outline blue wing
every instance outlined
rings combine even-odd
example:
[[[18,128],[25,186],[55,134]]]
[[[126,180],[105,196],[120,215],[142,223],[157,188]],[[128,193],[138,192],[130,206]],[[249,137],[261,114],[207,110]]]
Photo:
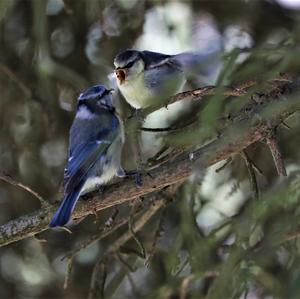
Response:
[[[142,51],[141,54],[145,63],[145,67],[148,68],[161,63],[165,61],[169,58],[173,56],[156,52],[148,51]]]
[[[80,195],[80,192],[87,178],[89,171],[95,164],[101,156],[106,154],[106,152],[113,141],[117,136],[119,123],[117,118],[112,115],[104,115],[92,121],[75,120],[70,131],[70,147],[68,164],[65,171],[64,184],[64,193],[65,195],[62,204],[54,216],[49,227],[62,226],[68,222]],[[107,127],[102,124],[106,123]],[[109,122],[104,122],[109,120]]]
[[[63,201],[59,208],[55,214],[49,225],[49,227],[63,226],[64,225],[68,222],[75,207],[77,200],[79,199],[80,193],[82,186],[79,185],[78,188],[66,196]]]

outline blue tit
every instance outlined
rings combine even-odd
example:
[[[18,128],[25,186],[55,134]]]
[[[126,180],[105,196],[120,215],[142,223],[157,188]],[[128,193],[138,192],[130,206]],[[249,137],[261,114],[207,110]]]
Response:
[[[111,90],[106,89],[103,85],[96,85],[81,93],[78,99],[77,110],[76,115],[70,130],[68,163],[65,169],[64,180],[64,198],[59,208],[55,214],[49,226],[51,227],[62,226],[68,223],[75,206],[81,194],[86,193],[106,184],[115,176],[121,177],[125,175],[124,171],[121,166],[121,153],[124,140],[124,131],[122,123],[117,116],[112,101]]]
[[[186,52],[174,55],[169,55],[148,51],[126,50],[117,55],[114,60],[116,78],[118,87],[127,102],[133,107],[137,109],[145,108],[152,106],[161,105],[163,100],[167,100],[168,98],[181,91],[186,81],[186,77],[189,72],[196,72],[200,69],[208,65],[212,59],[215,59],[217,52],[204,54],[195,52]]]

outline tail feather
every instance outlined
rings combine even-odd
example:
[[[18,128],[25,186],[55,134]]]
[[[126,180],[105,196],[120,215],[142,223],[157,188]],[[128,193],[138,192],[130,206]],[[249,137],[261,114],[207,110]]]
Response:
[[[79,189],[75,190],[66,196],[54,216],[49,225],[49,227],[64,226],[69,221],[78,199],[79,199],[81,188],[77,188]]]

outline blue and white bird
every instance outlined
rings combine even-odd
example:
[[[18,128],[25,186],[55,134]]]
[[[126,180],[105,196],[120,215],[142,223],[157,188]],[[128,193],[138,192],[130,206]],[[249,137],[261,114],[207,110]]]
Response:
[[[69,154],[68,163],[65,169],[64,180],[64,198],[59,208],[55,214],[49,226],[51,227],[62,226],[68,223],[80,195],[86,193],[106,184],[115,176],[123,177],[126,174],[121,166],[121,153],[124,140],[124,132],[122,123],[117,116],[112,101],[111,90],[106,89],[103,85],[96,85],[81,93],[78,99],[77,112],[70,130],[69,145]]]
[[[217,60],[220,53],[219,49],[215,49],[210,52],[203,53],[191,52],[186,52],[174,55],[170,55],[148,51],[126,50],[118,54],[114,60],[116,80],[119,89],[127,102],[133,107],[137,109],[146,108],[150,106],[155,106],[160,104],[165,100],[182,90],[183,86],[186,82],[186,78],[189,73],[197,74],[209,71],[210,66],[212,62]]]

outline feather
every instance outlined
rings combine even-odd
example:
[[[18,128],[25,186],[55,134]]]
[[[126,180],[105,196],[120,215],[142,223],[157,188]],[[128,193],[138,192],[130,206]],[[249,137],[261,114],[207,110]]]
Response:
[[[49,225],[51,227],[62,226],[66,224],[69,220],[74,209],[78,199],[79,199],[81,189],[83,185],[83,181],[78,187],[65,197],[63,201],[53,218]]]
[[[70,146],[68,164],[64,173],[64,199],[59,209],[50,224],[51,227],[64,225],[68,222],[72,212],[83,188],[85,183],[89,176],[93,168],[100,158],[106,155],[108,149],[119,133],[119,122],[117,118],[109,112],[105,111],[102,111],[101,115],[96,115],[96,117],[87,121],[80,119],[75,119],[70,131]],[[100,175],[102,169],[98,169],[99,175]]]

